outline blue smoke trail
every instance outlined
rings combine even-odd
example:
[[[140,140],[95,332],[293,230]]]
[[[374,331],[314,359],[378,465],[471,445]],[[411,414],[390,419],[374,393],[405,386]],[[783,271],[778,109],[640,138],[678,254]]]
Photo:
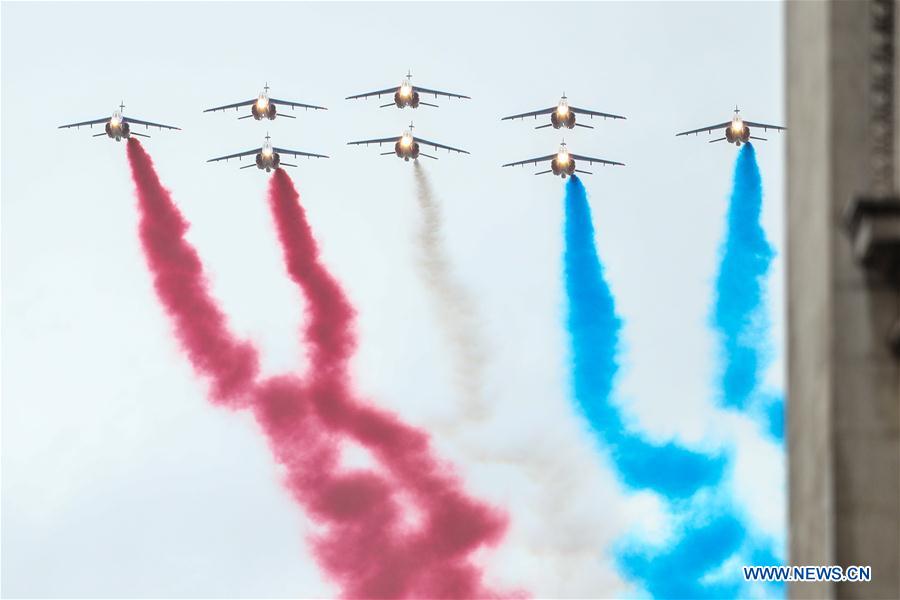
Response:
[[[764,372],[770,361],[771,330],[765,307],[765,281],[775,254],[760,222],[763,198],[762,181],[753,144],[746,144],[738,154],[733,177],[733,187],[728,210],[726,237],[722,247],[720,264],[715,290],[716,295],[712,321],[718,335],[721,348],[721,404],[735,410],[753,412],[764,425],[768,434],[779,443],[784,441],[784,394],[762,394]],[[756,553],[767,557],[771,564],[779,564],[784,550],[769,547]]]
[[[685,449],[673,443],[657,445],[626,429],[619,409],[611,400],[613,386],[619,367],[617,355],[621,324],[596,248],[590,208],[582,181],[573,176],[566,186],[565,265],[565,282],[568,301],[568,330],[571,346],[573,398],[601,445],[609,450],[613,462],[624,483],[633,489],[649,489],[659,493],[683,522],[673,541],[660,550],[625,545],[616,552],[619,567],[628,576],[641,583],[648,593],[659,598],[737,598],[745,588],[739,570],[715,577],[715,571],[734,556],[746,557],[742,564],[752,564],[752,559],[772,556],[767,546],[749,538],[742,516],[731,504],[724,505],[723,475],[731,457],[710,455]],[[692,501],[694,494],[704,488],[715,502],[711,505]],[[773,561],[757,564],[777,564]]]
[[[725,461],[724,457],[712,457],[686,449],[672,443],[654,444],[627,430],[618,407],[611,400],[611,393],[618,368],[617,352],[621,321],[616,314],[612,295],[604,277],[603,269],[596,250],[591,213],[584,186],[578,177],[572,177],[566,187],[565,266],[565,282],[568,299],[568,329],[571,346],[573,397],[602,445],[608,448],[624,482],[632,488],[653,490],[671,498],[686,498],[702,487],[714,484],[720,479]]]
[[[739,153],[734,173],[733,189],[728,212],[726,238],[722,248],[720,266],[715,289],[716,297],[712,320],[719,337],[722,355],[721,374],[721,402],[727,407],[743,411],[749,408],[759,387],[769,360],[770,327],[764,309],[764,282],[774,255],[760,222],[762,206],[762,182],[753,144],[745,144]]]
[[[620,564],[627,575],[643,583],[648,593],[657,598],[697,599],[710,598],[734,598],[739,596],[740,586],[735,578],[723,581],[704,582],[703,578],[740,550],[745,538],[745,527],[734,514],[727,513],[709,518],[708,522],[693,522],[688,524],[679,541],[671,547],[662,551],[625,550],[620,556]]]
[[[759,584],[753,585],[743,581],[742,565],[776,565],[782,562],[773,550],[771,541],[751,537],[739,512],[734,506],[713,505],[694,507],[688,511],[687,519],[672,542],[662,549],[649,549],[625,545],[617,550],[618,567],[631,579],[641,582],[647,592],[654,598],[705,599],[715,600],[756,596],[761,592],[770,598],[784,597],[784,585],[779,583]]]
[[[784,401],[783,396],[778,396],[771,399],[771,402],[764,408],[765,412],[764,417],[767,422],[770,435],[779,442],[784,442]]]

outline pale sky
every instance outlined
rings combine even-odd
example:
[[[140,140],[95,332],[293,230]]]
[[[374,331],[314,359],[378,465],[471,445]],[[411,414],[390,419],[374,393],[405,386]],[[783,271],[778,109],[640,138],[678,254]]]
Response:
[[[329,266],[358,308],[360,347],[353,369],[360,391],[413,424],[426,427],[456,402],[446,341],[435,326],[432,305],[417,271],[414,240],[418,221],[412,165],[346,141],[399,134],[412,118],[421,137],[470,150],[425,164],[445,216],[445,241],[457,277],[473,295],[490,355],[486,369],[488,395],[508,410],[490,433],[491,444],[565,443],[585,488],[598,492],[579,501],[594,507],[611,543],[636,523],[657,529],[642,512],[647,503],[610,486],[613,478],[583,431],[569,399],[561,265],[563,184],[552,176],[533,177],[531,168],[500,169],[501,163],[553,153],[564,134],[531,121],[500,122],[505,115],[552,106],[565,91],[572,105],[625,115],[627,121],[587,121],[597,127],[564,132],[572,151],[624,162],[626,168],[595,168],[584,180],[593,209],[598,245],[624,326],[619,398],[627,415],[650,437],[702,447],[727,434],[738,440],[742,483],[736,492],[761,530],[783,536],[783,487],[780,455],[745,422],[724,421],[713,407],[717,351],[708,320],[736,148],[705,136],[675,138],[675,132],[726,121],[737,103],[747,119],[775,123],[784,121],[783,8],[778,2],[436,3],[240,3],[2,3],[2,592],[4,596],[132,597],[301,596],[334,595],[304,546],[305,517],[283,489],[264,439],[249,416],[214,408],[171,335],[170,326],[154,294],[136,235],[136,209],[124,146],[88,130],[57,130],[59,124],[107,116],[123,99],[129,116],[181,126],[182,132],[152,132],[145,145],[191,227],[190,234],[234,330],[258,343],[266,373],[293,369],[303,355],[296,334],[304,310],[284,272],[265,201],[266,174],[205,159],[257,147],[268,130],[276,145],[331,155],[291,171]],[[769,284],[775,358],[768,380],[774,391],[783,387],[783,136],[756,145],[765,191],[763,225],[777,252]],[[517,545],[525,534],[515,530],[487,561],[489,578],[542,595],[612,595],[627,589],[609,566],[603,591],[590,578],[560,581]],[[544,519],[514,467],[499,471],[466,458],[463,450],[435,431],[440,454],[456,461],[471,493],[507,509],[514,523]],[[439,108],[379,109],[377,100],[345,101],[347,95],[399,84],[408,68],[416,84],[470,95],[470,101],[438,100]],[[202,114],[203,108],[253,98],[268,81],[273,96],[330,108],[261,123],[229,113]]]

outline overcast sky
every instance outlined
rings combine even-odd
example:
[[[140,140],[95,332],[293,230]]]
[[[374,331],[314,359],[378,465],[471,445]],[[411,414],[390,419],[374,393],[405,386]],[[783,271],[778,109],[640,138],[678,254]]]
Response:
[[[430,300],[415,268],[416,208],[412,165],[346,141],[399,134],[412,118],[422,137],[471,151],[425,164],[445,216],[447,249],[457,276],[474,296],[489,354],[486,390],[509,414],[492,431],[492,439],[566,439],[584,485],[599,492],[593,502],[611,541],[645,519],[630,498],[606,486],[611,477],[573,411],[568,392],[561,270],[563,185],[558,177],[533,177],[531,168],[501,169],[500,164],[555,152],[562,133],[499,117],[553,105],[564,91],[573,105],[628,116],[564,134],[572,151],[624,162],[625,168],[595,168],[584,180],[591,201],[601,256],[625,326],[619,393],[627,414],[649,437],[701,445],[722,431],[714,401],[716,345],[708,321],[736,149],[673,133],[728,120],[736,103],[748,119],[782,124],[784,117],[782,5],[776,2],[718,3],[232,3],[2,4],[2,575],[4,596],[288,596],[333,594],[302,543],[306,520],[281,486],[271,455],[250,416],[213,408],[170,334],[170,326],[155,298],[136,235],[136,210],[123,144],[79,130],[57,130],[59,124],[107,116],[123,99],[129,116],[181,126],[181,132],[152,132],[145,145],[192,227],[189,236],[203,258],[214,291],[237,332],[258,342],[266,373],[294,369],[304,354],[296,335],[303,309],[284,273],[265,202],[266,174],[205,159],[257,147],[268,130],[276,145],[331,155],[291,170],[330,269],[339,277],[359,311],[360,348],[353,367],[360,391],[415,425],[427,426],[456,401],[446,341],[436,328]],[[767,380],[774,391],[783,385],[783,136],[756,145],[765,190],[764,227],[778,254],[769,283],[776,360]],[[751,427],[736,424],[745,469],[738,495],[761,530],[783,537],[783,486],[779,456]],[[470,491],[507,509],[514,523],[543,518],[510,467],[500,478],[435,432],[441,454],[456,460]],[[526,565],[541,558],[517,552],[515,530],[489,562],[489,578],[541,594],[597,594],[590,579],[563,582]],[[472,101],[438,100],[439,108],[379,109],[377,100],[345,101],[348,95],[399,84],[408,68],[419,85],[467,94]],[[330,108],[272,122],[238,121],[235,113],[202,114],[203,108],[253,98],[268,81],[273,96]],[[611,594],[625,589],[611,568],[602,578]]]

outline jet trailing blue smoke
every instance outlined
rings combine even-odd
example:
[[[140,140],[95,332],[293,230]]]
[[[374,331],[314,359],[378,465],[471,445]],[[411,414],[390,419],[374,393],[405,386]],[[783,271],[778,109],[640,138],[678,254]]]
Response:
[[[713,325],[718,334],[721,351],[721,401],[724,406],[743,411],[752,408],[770,358],[770,325],[764,310],[764,285],[774,254],[760,222],[762,203],[762,184],[754,147],[747,143],[740,151],[735,168],[733,186],[727,218],[727,231],[721,254],[721,260],[715,288],[715,302],[712,318]],[[768,412],[781,411],[780,402],[775,406],[760,407]],[[773,423],[773,431],[782,427]]]
[[[651,489],[668,498],[686,498],[702,487],[715,484],[721,477],[725,459],[693,451],[672,443],[656,444],[645,440],[637,433],[627,430],[618,407],[612,400],[611,393],[619,366],[617,354],[621,321],[616,314],[613,297],[604,277],[604,271],[596,249],[591,213],[584,186],[578,177],[572,177],[566,187],[565,252],[564,256],[565,282],[568,301],[568,328],[572,366],[571,381],[574,400],[595,433],[600,446],[608,450],[624,483],[633,489]]]

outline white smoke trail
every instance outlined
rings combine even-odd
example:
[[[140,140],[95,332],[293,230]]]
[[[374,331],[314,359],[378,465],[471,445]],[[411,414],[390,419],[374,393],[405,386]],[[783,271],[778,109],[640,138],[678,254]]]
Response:
[[[421,225],[416,238],[419,270],[433,304],[439,326],[452,351],[452,369],[462,408],[448,420],[441,418],[425,424],[445,446],[449,446],[469,471],[480,471],[494,482],[515,491],[505,504],[510,514],[510,529],[503,544],[488,561],[489,573],[501,579],[498,583],[528,588],[536,597],[590,597],[620,595],[627,590],[612,564],[611,545],[642,512],[644,520],[656,521],[657,506],[650,496],[632,497],[626,507],[624,495],[608,467],[591,447],[581,424],[569,407],[530,407],[540,417],[514,421],[529,409],[518,410],[487,398],[484,384],[488,353],[483,339],[475,301],[466,288],[454,276],[443,243],[442,214],[423,166],[416,162],[414,172]]]
[[[486,416],[486,404],[483,397],[484,378],[483,365],[486,354],[483,342],[479,335],[479,326],[473,299],[465,288],[454,278],[443,246],[442,231],[442,216],[422,166],[416,160],[415,171],[417,190],[417,200],[421,211],[422,221],[418,237],[419,249],[418,256],[421,274],[432,297],[441,329],[453,348],[454,378],[461,393],[467,419],[480,420]]]

